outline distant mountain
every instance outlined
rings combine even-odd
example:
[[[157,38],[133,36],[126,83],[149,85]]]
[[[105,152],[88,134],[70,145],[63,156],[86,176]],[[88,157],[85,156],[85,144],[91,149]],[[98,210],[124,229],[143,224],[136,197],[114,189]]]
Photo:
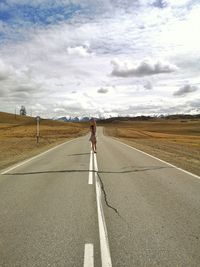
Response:
[[[67,121],[69,120],[65,117],[61,117],[59,118],[54,118],[54,120],[63,121]]]
[[[90,120],[90,118],[88,117],[83,117],[81,120],[81,121],[86,122]]]
[[[75,117],[71,118],[73,117],[68,118],[66,117],[62,117],[55,119],[59,121],[70,122],[87,122],[91,119],[89,117],[85,117],[81,118]]]

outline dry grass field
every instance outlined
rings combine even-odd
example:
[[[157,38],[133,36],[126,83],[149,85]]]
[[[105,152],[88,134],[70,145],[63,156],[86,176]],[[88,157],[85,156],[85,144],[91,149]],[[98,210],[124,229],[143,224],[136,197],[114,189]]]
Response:
[[[144,151],[159,158],[169,162],[175,165],[198,175],[200,175],[200,120],[171,120],[159,119],[161,120],[139,121],[135,121],[117,122],[109,124],[105,124],[104,132],[107,135],[122,139],[126,143],[134,147]]]
[[[200,176],[200,120],[172,120],[159,119],[147,121],[118,121],[111,123],[104,124],[104,134],[118,138],[130,145],[169,162],[194,173]],[[88,123],[67,123],[50,120],[41,120],[40,125],[40,140],[38,145],[36,141],[36,122],[35,118],[21,116],[0,112],[0,170],[17,162],[33,156],[69,139],[83,135],[88,132]]]
[[[69,139],[83,135],[88,131],[88,125],[79,123],[66,123],[57,121],[49,120],[41,120],[40,125],[40,139],[37,145],[36,138],[36,122],[35,118],[28,117],[11,114],[0,112],[0,169],[2,169],[17,162],[33,156]]]

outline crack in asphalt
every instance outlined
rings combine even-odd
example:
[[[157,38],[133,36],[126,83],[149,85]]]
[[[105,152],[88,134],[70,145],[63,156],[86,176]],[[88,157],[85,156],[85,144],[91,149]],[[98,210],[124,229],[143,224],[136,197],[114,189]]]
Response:
[[[119,212],[117,208],[114,207],[108,202],[107,195],[104,185],[104,184],[101,177],[100,176],[98,171],[94,171],[96,174],[97,172],[97,175],[99,179],[101,187],[101,189],[103,193],[106,206],[114,211],[121,220],[125,223],[129,230],[130,226],[129,223],[125,220]]]
[[[9,173],[3,174],[6,175],[14,175],[18,176],[25,175],[35,175],[39,174],[58,173],[68,173],[89,172],[96,173],[98,177],[100,184],[101,190],[103,193],[104,199],[106,206],[114,211],[124,222],[129,228],[129,225],[127,221],[122,217],[117,208],[114,207],[109,203],[107,195],[104,184],[100,175],[101,174],[124,174],[149,171],[159,170],[160,169],[168,168],[170,167],[165,167],[157,166],[159,167],[153,166],[147,166],[149,167],[137,168],[131,170],[117,171],[109,171],[97,170],[99,171],[93,170],[84,169],[76,170],[75,169],[69,170],[61,170],[43,171],[29,172]]]
[[[15,175],[19,176],[24,175],[32,175],[54,173],[68,173],[85,172],[89,172],[96,173],[99,179],[102,192],[103,192],[104,198],[105,203],[107,207],[111,209],[128,225],[128,223],[120,214],[117,208],[113,207],[108,201],[107,195],[104,184],[101,177],[100,178],[100,174],[125,174],[139,172],[147,171],[151,171],[166,168],[170,168],[168,167],[160,167],[151,166],[147,167],[144,167],[140,169],[137,168],[132,170],[118,171],[105,171],[97,170],[99,171],[93,170],[84,169],[76,170],[65,170],[41,171],[33,172],[15,173],[7,173],[3,175]]]
[[[117,209],[110,204],[109,203],[107,198],[107,194],[105,189],[104,184],[100,176],[98,171],[95,171],[95,174],[96,172],[99,179],[101,187],[101,189],[103,193],[105,202],[107,207],[113,210],[117,215],[121,217]]]
[[[74,169],[70,170],[59,170],[45,171],[27,172],[23,172],[7,173],[2,175],[8,175],[6,176],[13,175],[32,175],[54,173],[67,173],[84,172],[98,172],[94,170],[83,169],[77,170]],[[103,171],[99,170],[98,173],[99,174],[124,174],[133,173],[137,172],[150,171],[167,168],[171,168],[169,167],[146,167],[144,168],[131,170],[121,171]]]

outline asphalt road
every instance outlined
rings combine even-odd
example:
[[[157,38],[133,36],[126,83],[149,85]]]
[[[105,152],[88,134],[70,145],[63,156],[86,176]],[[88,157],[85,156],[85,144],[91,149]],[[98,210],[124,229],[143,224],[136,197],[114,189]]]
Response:
[[[19,166],[3,171],[0,176],[0,266],[65,266],[69,267],[118,266],[135,267],[145,266],[149,267],[156,266],[176,266],[195,267],[200,266],[200,182],[199,178],[149,156],[103,135],[102,128],[98,128],[98,154],[94,155],[90,153],[89,136],[82,137],[62,145],[39,156]]]

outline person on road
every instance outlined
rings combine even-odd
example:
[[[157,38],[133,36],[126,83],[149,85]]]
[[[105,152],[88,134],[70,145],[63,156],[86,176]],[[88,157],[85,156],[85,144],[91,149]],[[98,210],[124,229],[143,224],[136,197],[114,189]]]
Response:
[[[97,151],[96,142],[97,144],[96,134],[96,123],[94,119],[92,119],[91,122],[90,129],[91,133],[90,140],[92,145],[92,149],[94,153],[97,153],[96,149]]]
[[[94,118],[93,117],[90,121],[90,125],[92,126],[93,124],[95,133],[96,135],[96,122]]]

